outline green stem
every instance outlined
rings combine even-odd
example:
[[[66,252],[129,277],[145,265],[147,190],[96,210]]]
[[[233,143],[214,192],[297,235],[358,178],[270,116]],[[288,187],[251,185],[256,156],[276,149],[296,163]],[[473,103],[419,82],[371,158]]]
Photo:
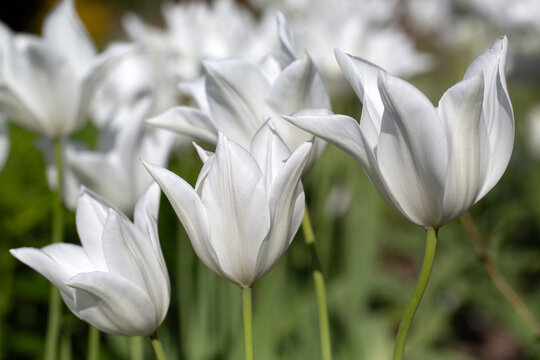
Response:
[[[242,287],[243,316],[244,327],[245,349],[245,360],[254,360],[253,332],[252,315],[252,300],[251,287],[247,286]]]
[[[89,325],[88,345],[87,354],[87,360],[99,360],[100,348],[100,333],[98,329],[93,326]]]
[[[426,231],[426,244],[424,258],[421,270],[413,296],[410,301],[405,314],[399,327],[396,342],[393,360],[399,360],[403,359],[406,340],[409,328],[417,310],[429,280],[434,260],[437,241],[438,230],[429,227]]]
[[[61,138],[54,140],[54,159],[57,176],[57,188],[53,191],[52,214],[52,243],[58,243],[63,241],[63,205],[62,201],[63,187],[63,168],[62,149],[63,147]],[[51,285],[49,297],[49,309],[47,327],[47,332],[45,342],[45,360],[57,360],[57,356],[61,315],[61,300],[59,292],[54,285]]]
[[[315,238],[310,219],[308,209],[306,203],[305,211],[302,223],[302,227],[306,244],[310,253],[312,265],[315,288],[317,300],[319,324],[322,358],[324,360],[331,360],[332,358],[329,320],[327,306],[325,283],[322,268],[315,244]]]
[[[165,360],[165,357],[162,345],[157,335],[157,332],[156,332],[150,336],[150,338],[156,357],[157,360]]]
[[[540,323],[529,309],[522,299],[507,281],[497,265],[494,256],[488,249],[482,236],[470,214],[467,211],[460,219],[462,225],[469,236],[473,244],[479,260],[482,262],[492,281],[500,292],[528,326],[535,336],[540,340]]]
[[[144,360],[144,349],[142,339],[140,336],[135,336],[131,338],[130,339],[130,359],[133,360]]]

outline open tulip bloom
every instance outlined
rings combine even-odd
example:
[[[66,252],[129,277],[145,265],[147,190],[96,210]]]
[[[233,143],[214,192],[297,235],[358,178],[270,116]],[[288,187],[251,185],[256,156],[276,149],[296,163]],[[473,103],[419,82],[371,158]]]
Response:
[[[166,169],[145,163],[146,167],[165,193],[185,229],[198,256],[208,268],[243,288],[244,318],[246,341],[246,358],[252,358],[251,313],[251,285],[271,269],[288,247],[301,223],[304,211],[304,194],[300,178],[309,157],[312,143],[306,142],[291,154],[275,129],[267,122],[259,130],[253,140],[249,151],[220,133],[215,154],[198,149],[204,164],[194,189],[181,178]]]
[[[157,220],[160,192],[159,187],[154,182],[138,201],[133,222],[103,199],[87,190],[83,190],[79,198],[76,215],[76,223],[82,246],[65,243],[55,243],[39,249],[31,248],[21,248],[10,250],[11,254],[49,279],[59,290],[66,305],[75,315],[104,332],[122,336],[153,335],[166,316],[170,299],[170,287],[168,274],[158,239]]]
[[[500,38],[470,65],[462,81],[450,88],[442,97],[437,108],[418,90],[408,83],[387,73],[380,68],[364,60],[336,50],[336,57],[347,79],[364,105],[360,124],[353,118],[343,115],[312,115],[307,112],[285,118],[296,125],[341,148],[360,162],[370,179],[389,206],[416,224],[429,228],[437,228],[460,216],[479,200],[497,183],[507,166],[512,152],[514,137],[514,123],[513,112],[506,85],[504,70],[507,48],[507,38]]]
[[[294,112],[306,108],[322,108],[325,114],[330,112],[330,100],[320,74],[314,62],[307,54],[299,59],[295,59],[291,36],[283,14],[278,14],[277,18],[280,47],[278,53],[271,56],[261,65],[256,66],[247,61],[239,59],[204,60],[206,72],[204,83],[196,82],[182,83],[182,89],[193,96],[200,109],[184,106],[175,107],[160,115],[148,120],[150,124],[167,129],[211,143],[216,143],[219,131],[248,150],[258,129],[270,118],[291,152],[303,143],[312,139],[312,135],[290,124],[281,118],[281,114]],[[308,168],[313,164],[324,148],[325,142],[319,139],[315,139]]]
[[[510,160],[514,138],[514,120],[512,107],[507,89],[504,71],[507,51],[507,38],[501,36],[469,66],[462,81],[447,90],[436,109],[421,92],[408,83],[387,73],[369,62],[336,50],[336,57],[343,72],[364,105],[360,124],[353,118],[343,115],[315,115],[305,111],[285,118],[296,125],[343,149],[361,163],[367,174],[388,205],[411,221],[427,229],[426,255],[416,290],[399,330],[394,359],[402,359],[406,334],[429,278],[436,244],[437,229],[461,215],[484,196],[500,179]]]
[[[25,34],[13,34],[4,24],[0,23],[0,56],[2,60],[0,70],[0,110],[15,122],[48,138],[59,138],[70,134],[82,126],[86,120],[87,110],[95,87],[119,53],[125,51],[116,46],[99,56],[87,32],[75,11],[72,0],[62,0],[47,16],[43,25],[43,38]]]

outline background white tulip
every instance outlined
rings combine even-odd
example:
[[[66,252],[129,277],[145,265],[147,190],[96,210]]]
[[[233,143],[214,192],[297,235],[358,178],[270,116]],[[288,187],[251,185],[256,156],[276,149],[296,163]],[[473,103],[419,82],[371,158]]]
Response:
[[[345,150],[361,163],[372,182],[389,205],[414,223],[427,227],[439,227],[459,216],[480,199],[497,183],[507,166],[512,152],[514,137],[514,119],[504,74],[507,46],[507,38],[500,38],[469,66],[463,80],[448,90],[441,99],[437,108],[418,90],[408,83],[387,73],[375,65],[337,50],[336,57],[347,79],[364,105],[360,125],[354,119],[344,115],[317,116],[300,114],[288,118],[291,122]]]
[[[215,155],[199,149],[204,165],[194,188],[169,170],[144,163],[166,195],[183,225],[199,258],[214,272],[241,286],[250,286],[271,269],[288,247],[301,223],[304,211],[304,195],[300,180],[301,173],[306,165],[312,145],[308,141],[291,154],[275,129],[267,122],[259,131],[253,140],[250,151],[224,136],[220,135]]]
[[[157,218],[160,194],[159,187],[154,182],[138,201],[135,211],[134,223],[110,204],[88,190],[83,190],[79,198],[76,216],[77,229],[83,246],[65,243],[51,244],[40,249],[30,248],[11,249],[11,254],[46,277],[59,289],[65,303],[74,314],[104,332],[123,336],[148,335],[153,334],[165,318],[170,300],[170,287],[168,274],[159,243],[157,227]]]
[[[0,58],[2,59],[0,69],[0,110],[18,124],[49,138],[56,138],[71,134],[85,123],[89,104],[96,84],[111,64],[111,60],[117,58],[124,50],[119,47],[112,48],[100,56],[96,56],[96,50],[87,32],[75,11],[72,0],[64,0],[54,7],[45,19],[43,26],[43,38],[25,34],[13,34],[4,24],[0,23]]]
[[[329,113],[331,106],[328,94],[321,77],[312,59],[308,55],[296,60],[292,47],[293,42],[284,17],[279,13],[277,17],[279,38],[281,46],[279,51],[260,66],[255,66],[247,61],[236,59],[208,60],[203,63],[207,71],[204,83],[194,82],[183,84],[183,89],[193,95],[200,109],[182,106],[174,108],[147,121],[152,125],[164,128],[205,141],[213,143],[217,140],[217,133],[221,132],[248,150],[256,133],[266,120],[271,119],[289,150],[293,151],[301,144],[311,139],[312,135],[284,121],[280,115],[287,114],[306,108],[317,108],[326,109],[324,113]],[[323,150],[325,143],[319,139],[314,142],[314,148],[307,169],[311,166]]]

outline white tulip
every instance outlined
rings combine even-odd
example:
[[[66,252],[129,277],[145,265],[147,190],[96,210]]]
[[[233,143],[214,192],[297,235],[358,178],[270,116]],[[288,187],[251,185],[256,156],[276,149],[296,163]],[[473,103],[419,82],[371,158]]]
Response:
[[[146,167],[165,193],[186,230],[195,251],[204,264],[217,274],[243,287],[250,286],[271,269],[288,247],[301,223],[304,211],[304,195],[300,180],[301,173],[306,165],[312,145],[308,141],[291,154],[275,129],[267,122],[254,137],[250,152],[235,142],[220,134],[215,154],[198,149],[204,164],[194,189],[182,179],[166,169],[145,163]]]
[[[84,149],[69,142],[65,154],[65,202],[68,207],[74,207],[76,200],[76,194],[73,190],[83,185],[101,196],[127,215],[132,216],[137,200],[152,182],[152,178],[138,159],[142,158],[165,167],[177,135],[161,129],[146,129],[144,122],[152,103],[147,97],[130,103],[117,104],[118,108],[114,116],[100,133],[98,148],[94,150]]]
[[[337,50],[336,57],[347,79],[364,105],[360,125],[354,119],[344,115],[315,116],[298,114],[287,119],[296,125],[332,143],[346,151],[361,163],[372,182],[390,206],[414,223],[427,227],[437,228],[459,216],[479,200],[498,182],[510,160],[514,138],[514,123],[513,112],[506,85],[504,71],[507,49],[507,38],[500,38],[469,66],[463,80],[448,90],[441,99],[437,108],[418,90],[407,82],[390,75],[375,65]]]
[[[11,249],[11,254],[46,277],[58,288],[65,303],[75,315],[104,332],[123,336],[151,335],[155,332],[166,316],[170,300],[170,286],[168,274],[158,239],[157,221],[160,193],[159,188],[154,182],[140,199],[135,210],[134,223],[110,204],[88,190],[83,190],[78,201],[76,217],[77,228],[82,246],[65,243],[51,244],[40,249],[30,248]]]
[[[43,25],[43,38],[25,34],[14,35],[4,24],[0,23],[0,110],[16,123],[49,138],[58,138],[70,134],[85,124],[89,103],[95,86],[104,75],[114,59],[124,52],[118,46],[100,56],[96,56],[96,50],[87,32],[74,9],[73,0],[63,0],[47,16]]]
[[[203,89],[200,82],[193,82],[182,88],[191,92],[200,109],[183,106],[173,108],[158,116],[148,120],[150,124],[212,143],[216,142],[219,131],[248,150],[259,128],[270,118],[291,152],[303,143],[311,139],[312,135],[290,124],[281,118],[280,114],[293,112],[306,108],[322,108],[325,114],[330,113],[331,103],[322,79],[312,59],[307,55],[295,60],[292,48],[292,41],[283,15],[277,14],[278,29],[281,46],[280,51],[261,66],[257,67],[246,61],[237,59],[210,60],[203,62],[207,72]],[[314,142],[314,147],[307,169],[311,166],[324,149],[325,143],[319,139]],[[270,64],[275,65],[277,72],[271,70]]]

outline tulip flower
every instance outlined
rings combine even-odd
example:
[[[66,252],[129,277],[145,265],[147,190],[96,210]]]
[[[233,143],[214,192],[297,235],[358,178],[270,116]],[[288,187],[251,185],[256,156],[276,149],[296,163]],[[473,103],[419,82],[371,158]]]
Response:
[[[43,38],[25,34],[13,34],[4,24],[0,23],[0,55],[2,62],[0,69],[0,110],[16,123],[49,138],[59,138],[70,134],[85,124],[87,111],[94,88],[118,54],[123,51],[116,47],[100,56],[96,56],[96,50],[87,32],[75,11],[72,0],[63,0],[46,17],[43,26]]]
[[[55,243],[39,249],[31,248],[11,249],[11,254],[46,277],[58,288],[66,305],[75,315],[104,332],[117,335],[129,336],[154,334],[166,316],[170,299],[170,287],[168,274],[158,239],[157,220],[160,192],[159,188],[154,182],[141,197],[137,204],[133,222],[107,202],[84,188],[79,198],[76,215],[76,224],[82,246],[65,243]]]
[[[151,105],[150,99],[144,98],[132,103],[117,104],[118,108],[113,119],[101,130],[96,151],[79,147],[72,143],[68,143],[66,147],[65,194],[65,202],[70,208],[75,206],[77,200],[73,190],[83,185],[113,204],[117,208],[128,216],[132,215],[138,199],[141,195],[152,182],[152,178],[138,159],[143,158],[165,167],[177,135],[162,129],[145,129],[144,119],[147,115]],[[50,176],[50,181],[55,177]]]
[[[145,163],[148,170],[158,183],[169,200],[185,229],[198,256],[206,266],[219,275],[230,280],[242,288],[246,360],[253,360],[253,346],[251,285],[271,269],[288,247],[301,223],[304,212],[304,194],[300,179],[309,157],[312,146],[310,142],[301,145],[291,154],[274,126],[267,120],[254,137],[249,151],[220,133],[215,154],[197,148],[204,164],[194,189],[182,179],[166,169]]]
[[[497,183],[507,166],[512,152],[514,136],[514,118],[504,75],[507,47],[507,39],[503,37],[497,40],[469,66],[462,81],[447,90],[436,109],[421,92],[407,82],[392,76],[371,63],[336,50],[336,57],[347,79],[363,103],[362,117],[359,125],[353,118],[342,115],[315,116],[303,113],[286,118],[296,125],[340,147],[360,162],[371,180],[389,206],[413,222],[426,228],[426,248],[421,272],[412,298],[398,331],[393,360],[402,360],[408,330],[427,285],[433,264],[437,240],[438,228],[459,216],[480,199]]]
[[[203,63],[207,72],[203,89],[200,82],[193,82],[182,88],[192,93],[200,109],[182,106],[174,108],[147,121],[152,125],[164,128],[211,143],[217,142],[217,133],[220,132],[246,149],[250,148],[253,137],[267,119],[271,119],[291,153],[301,144],[311,139],[312,135],[290,124],[282,119],[280,114],[293,112],[305,108],[325,108],[325,113],[329,113],[331,106],[323,81],[312,59],[308,55],[296,60],[292,46],[292,40],[283,15],[278,14],[278,29],[281,48],[276,55],[260,66],[256,66],[244,60],[234,59],[208,60]],[[309,168],[321,153],[325,145],[323,141],[316,139],[308,167]]]
[[[344,115],[332,115],[318,116],[298,114],[286,118],[296,125],[340,147],[361,163],[370,179],[389,206],[416,224],[429,228],[438,228],[458,217],[478,201],[498,182],[509,162],[513,147],[514,133],[514,121],[512,108],[506,85],[504,71],[507,49],[507,41],[505,37],[499,39],[469,66],[463,80],[448,90],[439,101],[439,105],[436,109],[421,92],[408,83],[387,73],[380,68],[366,61],[336,50],[336,57],[347,79],[364,105],[360,125],[354,119]]]
[[[186,230],[195,251],[204,264],[217,274],[243,287],[250,286],[271,269],[288,247],[301,222],[304,210],[304,195],[300,181],[300,176],[304,168],[312,146],[308,141],[291,154],[273,126],[267,123],[258,132],[252,142],[250,151],[220,134],[215,154],[198,149],[204,164],[194,188],[173,173],[163,168],[145,163],[148,170],[161,187]]]

